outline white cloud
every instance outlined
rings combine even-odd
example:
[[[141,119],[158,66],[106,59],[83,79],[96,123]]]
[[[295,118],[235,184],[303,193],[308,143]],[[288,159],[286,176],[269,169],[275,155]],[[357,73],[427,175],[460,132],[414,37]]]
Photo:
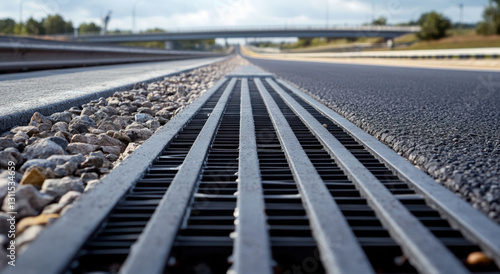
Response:
[[[114,11],[110,23],[110,29],[132,29],[132,10],[135,2],[137,29],[141,30],[157,27],[165,29],[192,28],[199,27],[224,26],[306,25],[324,25],[326,18],[326,0],[215,0],[211,1],[201,0],[125,0],[121,1],[111,0],[89,0],[83,1],[71,0],[6,0],[0,2],[0,18],[8,17],[18,20],[19,14],[19,2],[23,1],[23,20],[33,17],[39,19],[45,17],[49,14],[59,13],[67,20],[71,20],[76,26],[84,22],[100,23],[100,18],[110,10]],[[329,19],[330,25],[358,25],[368,22],[372,16],[372,1],[376,1],[373,17],[386,16],[390,23],[404,22],[418,19],[421,13],[433,10],[443,13],[455,21],[458,20],[458,2],[463,2],[465,6],[464,13],[464,22],[476,22],[480,20],[482,11],[488,0],[337,0],[329,0]]]

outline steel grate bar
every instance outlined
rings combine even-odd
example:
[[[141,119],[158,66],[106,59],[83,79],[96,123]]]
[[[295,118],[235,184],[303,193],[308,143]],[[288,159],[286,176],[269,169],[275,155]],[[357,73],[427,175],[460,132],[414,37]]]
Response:
[[[418,169],[395,152],[355,125],[334,111],[323,105],[308,95],[282,80],[277,81],[284,86],[334,123],[338,125],[353,136],[358,141],[363,144],[373,155],[389,166],[394,171],[403,178],[419,193],[452,224],[456,227],[469,239],[478,245],[488,254],[495,259],[496,264],[500,266],[500,227],[486,216],[482,213],[472,207],[466,202],[444,187],[440,185],[422,171]]]
[[[325,267],[329,273],[372,273],[374,272],[365,255],[339,208],[331,196],[324,183],[306,154],[302,148],[294,133],[274,100],[259,79],[253,79],[263,99],[280,141],[300,191],[306,211],[310,221],[313,234],[315,238],[321,254],[321,258]]]
[[[255,128],[253,117],[248,84],[248,78],[243,78],[241,88],[241,102],[240,135],[239,154],[237,207],[235,211],[236,221],[236,236],[234,247],[232,272],[241,274],[264,273],[272,273],[270,243],[265,214],[263,194],[257,151]]]
[[[323,126],[306,110],[271,79],[265,79],[274,90],[318,139],[336,162],[342,168],[357,187],[365,196],[385,226],[400,245],[415,267],[423,272],[434,273],[469,273],[458,259],[431,233],[406,209],[403,204],[394,197],[386,187]]]
[[[196,193],[194,195],[195,199],[185,217],[182,226],[179,231],[168,259],[168,265],[164,272],[171,273],[191,273],[196,272],[196,265],[203,265],[206,272],[217,273],[226,273],[231,266],[234,242],[230,235],[235,231],[235,219],[234,213],[236,206],[236,187],[232,192],[228,192],[228,185],[236,185],[238,167],[240,110],[241,86],[241,81],[238,81],[232,94],[213,140],[212,144],[205,162]],[[221,217],[231,217],[221,222]],[[202,222],[199,217],[205,218]],[[227,144],[222,150],[221,147]]]
[[[167,192],[163,197],[158,207],[149,221],[140,237],[131,249],[130,253],[121,269],[121,273],[128,273],[132,274],[144,272],[151,273],[163,273],[167,258],[185,214],[185,212],[191,199],[192,195],[200,176],[201,170],[211,143],[234,87],[237,80],[233,78],[228,85],[195,141],[186,158],[173,180]]]

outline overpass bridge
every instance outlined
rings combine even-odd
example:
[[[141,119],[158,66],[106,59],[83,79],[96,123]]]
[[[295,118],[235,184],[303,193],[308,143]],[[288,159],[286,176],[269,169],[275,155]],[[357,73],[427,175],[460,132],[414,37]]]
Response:
[[[270,38],[301,37],[318,37],[341,38],[380,37],[390,40],[394,38],[405,34],[418,32],[421,27],[409,26],[369,26],[347,27],[317,27],[312,26],[294,27],[285,27],[244,27],[230,28],[208,29],[200,29],[182,30],[153,33],[119,34],[93,35],[86,35],[69,38],[72,40],[101,43],[134,42],[145,41],[164,41],[187,40],[199,40],[221,38],[259,38],[266,37]]]

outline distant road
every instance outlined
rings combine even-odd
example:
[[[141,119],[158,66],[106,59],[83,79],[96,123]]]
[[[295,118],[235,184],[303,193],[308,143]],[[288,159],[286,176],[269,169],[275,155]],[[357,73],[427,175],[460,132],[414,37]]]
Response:
[[[444,182],[450,179],[447,184],[476,203],[486,200],[488,193],[493,197],[483,207],[496,206],[491,202],[500,197],[500,121],[500,72],[410,68],[366,65],[270,60],[249,58],[251,62],[297,85],[322,98],[328,106],[341,113],[370,133],[381,139],[429,172],[440,181]],[[496,211],[500,213],[500,205]]]
[[[354,64],[382,65],[408,67],[435,68],[477,70],[491,70],[500,71],[500,48],[482,48],[460,49],[432,50],[405,50],[383,51],[342,52],[332,53],[333,52],[311,53],[280,53],[267,51],[254,47],[244,47],[240,50],[247,56],[257,58],[277,60],[303,61],[312,62],[322,62]]]

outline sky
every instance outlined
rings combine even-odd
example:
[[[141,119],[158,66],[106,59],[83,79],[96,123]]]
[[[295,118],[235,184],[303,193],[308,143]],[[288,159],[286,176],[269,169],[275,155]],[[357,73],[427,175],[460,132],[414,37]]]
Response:
[[[488,4],[489,0],[120,0],[0,0],[0,18],[8,17],[18,21],[20,16],[20,9],[22,5],[22,18],[24,22],[29,18],[41,19],[49,14],[60,14],[67,20],[72,20],[74,27],[84,22],[100,23],[102,18],[108,11],[112,11],[111,19],[109,23],[109,30],[119,29],[131,30],[133,25],[133,11],[135,6],[136,22],[135,31],[144,30],[157,27],[167,30],[207,27],[245,26],[324,25],[334,26],[359,25],[369,22],[374,17],[385,16],[391,24],[413,20],[417,20],[422,13],[433,10],[444,14],[454,22],[459,21],[460,15],[459,3],[464,3],[463,23],[474,23],[480,21],[484,7]]]

